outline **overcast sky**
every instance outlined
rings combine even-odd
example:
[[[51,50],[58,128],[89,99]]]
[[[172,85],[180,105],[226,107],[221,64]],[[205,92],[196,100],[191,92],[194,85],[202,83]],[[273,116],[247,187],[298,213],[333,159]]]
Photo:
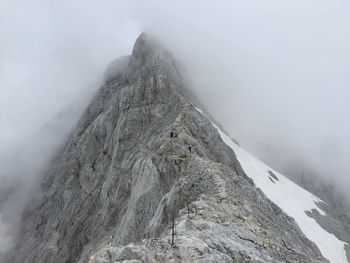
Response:
[[[46,148],[30,136],[44,124],[50,122],[55,114],[69,105],[88,100],[101,84],[103,73],[109,62],[120,56],[131,53],[133,42],[142,31],[150,32],[167,45],[187,71],[188,84],[208,110],[226,130],[246,148],[276,168],[283,169],[291,160],[302,159],[344,190],[350,188],[350,176],[348,170],[350,159],[350,2],[346,0],[304,0],[282,1],[278,0],[184,1],[146,1],[79,0],[42,1],[0,0],[0,156],[7,156],[29,141],[46,156],[54,153],[55,147]],[[23,160],[21,170],[29,172],[21,173],[4,157],[1,162],[6,168],[6,176],[13,174],[31,179],[47,161],[45,157],[34,166]],[[61,142],[65,139],[60,134],[51,137],[57,142]],[[0,179],[5,177],[4,172],[0,172]],[[71,122],[66,129],[73,128]]]

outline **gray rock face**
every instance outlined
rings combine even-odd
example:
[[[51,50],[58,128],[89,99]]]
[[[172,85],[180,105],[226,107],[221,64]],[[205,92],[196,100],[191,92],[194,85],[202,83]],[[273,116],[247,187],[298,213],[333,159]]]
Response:
[[[122,60],[122,66],[115,62],[107,74],[106,83],[95,96],[42,184],[42,192],[37,200],[33,200],[23,216],[22,233],[16,247],[7,262],[63,263],[74,262],[100,263],[105,262],[311,262],[326,262],[315,245],[304,236],[294,221],[264,195],[245,174],[231,149],[223,142],[217,131],[206,117],[196,110],[175,65],[171,55],[153,39],[143,33],[137,40],[131,56]],[[171,228],[173,216],[175,220],[175,246],[171,246]]]

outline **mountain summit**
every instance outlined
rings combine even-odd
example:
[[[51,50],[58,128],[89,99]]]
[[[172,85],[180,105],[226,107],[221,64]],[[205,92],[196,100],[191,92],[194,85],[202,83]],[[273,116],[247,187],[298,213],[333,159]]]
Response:
[[[189,93],[170,52],[149,35],[141,34],[135,44],[132,54],[112,62],[106,72],[105,83],[93,98],[62,151],[58,155],[42,184],[40,197],[33,201],[23,216],[21,234],[15,247],[7,262],[59,263],[82,262],[96,263],[119,262],[302,262],[306,263],[335,262],[346,262],[345,244],[318,226],[315,220],[307,215],[304,210],[314,210],[323,213],[314,203],[322,201],[252,157],[232,141],[194,102]],[[321,231],[315,237],[314,230]]]

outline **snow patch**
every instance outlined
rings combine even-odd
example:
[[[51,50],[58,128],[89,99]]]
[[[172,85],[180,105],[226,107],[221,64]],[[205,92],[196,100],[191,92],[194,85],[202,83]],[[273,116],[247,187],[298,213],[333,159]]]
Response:
[[[199,108],[195,107],[197,111],[198,111],[202,114],[207,117],[205,113],[201,110]]]
[[[246,174],[254,181],[255,185],[263,191],[265,195],[282,209],[285,213],[294,218],[296,222],[306,237],[316,244],[320,250],[323,256],[333,263],[348,263],[344,247],[345,243],[341,241],[334,235],[325,230],[312,218],[306,215],[305,211],[310,211],[315,208],[321,215],[325,215],[324,211],[317,207],[315,202],[324,202],[317,197],[291,181],[251,155],[236,144],[232,140],[228,135],[223,132],[213,123],[212,123],[219,133],[223,140],[236,154],[237,158]],[[269,178],[269,170],[278,177],[278,180],[271,181]],[[200,109],[195,108],[204,115],[205,115]]]

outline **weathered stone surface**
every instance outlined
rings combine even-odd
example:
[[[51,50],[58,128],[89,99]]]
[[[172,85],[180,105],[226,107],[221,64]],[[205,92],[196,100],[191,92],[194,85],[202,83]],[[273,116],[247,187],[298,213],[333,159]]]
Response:
[[[315,245],[304,236],[294,221],[264,195],[244,173],[232,150],[226,145],[208,119],[196,110],[180,76],[171,55],[153,39],[143,34],[138,38],[131,56],[113,65],[106,78],[107,82],[95,96],[42,185],[42,192],[38,201],[34,201],[23,217],[22,234],[9,262],[33,262],[37,263],[64,262],[88,262],[92,263],[113,262],[310,262],[326,262]],[[171,246],[171,225],[173,214],[176,219],[176,247]],[[190,219],[186,213],[190,210]]]
[[[345,245],[345,248],[344,246],[346,253],[347,259],[350,263],[350,246],[349,245]]]

